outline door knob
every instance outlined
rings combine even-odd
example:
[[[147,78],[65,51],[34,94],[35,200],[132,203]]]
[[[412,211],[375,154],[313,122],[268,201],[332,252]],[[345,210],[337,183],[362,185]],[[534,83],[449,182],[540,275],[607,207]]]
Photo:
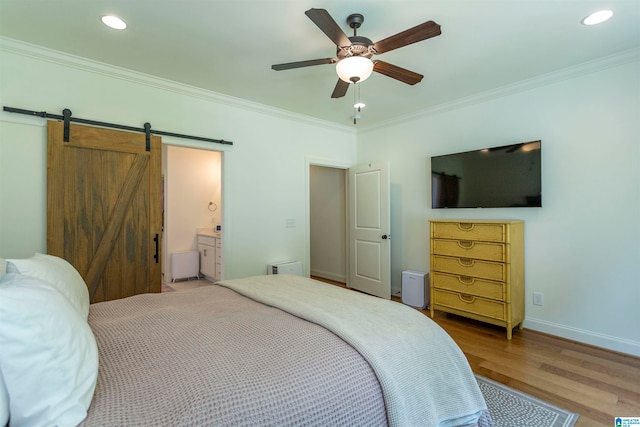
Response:
[[[386,239],[390,240],[391,239],[391,235],[390,234],[388,235],[386,234],[381,236],[383,240],[388,240]]]

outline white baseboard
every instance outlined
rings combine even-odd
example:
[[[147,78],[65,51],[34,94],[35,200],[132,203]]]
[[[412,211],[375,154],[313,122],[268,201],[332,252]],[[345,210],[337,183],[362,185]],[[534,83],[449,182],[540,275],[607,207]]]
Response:
[[[316,276],[342,283],[346,283],[346,277],[345,275],[337,274],[332,272],[324,271],[316,269],[311,269],[310,274],[312,276]]]
[[[640,358],[640,342],[630,340],[581,329],[533,318],[525,318],[524,325],[525,328],[579,342],[591,345],[613,351],[632,355]]]

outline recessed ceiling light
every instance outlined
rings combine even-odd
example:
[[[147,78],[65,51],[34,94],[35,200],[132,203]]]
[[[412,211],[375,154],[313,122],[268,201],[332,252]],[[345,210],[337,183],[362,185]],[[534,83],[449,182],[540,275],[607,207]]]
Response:
[[[611,10],[601,10],[591,14],[582,20],[582,24],[587,25],[595,25],[603,22],[607,20],[612,17],[613,13]]]
[[[115,29],[122,30],[126,28],[127,26],[125,22],[121,19],[118,17],[111,15],[106,15],[101,18],[102,22],[109,27]]]

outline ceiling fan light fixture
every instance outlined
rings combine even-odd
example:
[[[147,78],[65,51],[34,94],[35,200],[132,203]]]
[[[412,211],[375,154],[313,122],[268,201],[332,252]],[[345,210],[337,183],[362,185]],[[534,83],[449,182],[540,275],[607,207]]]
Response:
[[[372,73],[374,64],[371,59],[361,56],[350,56],[339,61],[336,65],[336,71],[340,79],[348,83],[352,83],[361,82],[367,79]]]
[[[610,10],[600,10],[595,12],[584,18],[581,22],[585,25],[595,25],[603,22],[607,20],[613,16],[613,12]]]
[[[101,21],[107,26],[113,29],[122,30],[126,29],[127,25],[122,19],[116,16],[110,15],[106,15],[101,17]]]

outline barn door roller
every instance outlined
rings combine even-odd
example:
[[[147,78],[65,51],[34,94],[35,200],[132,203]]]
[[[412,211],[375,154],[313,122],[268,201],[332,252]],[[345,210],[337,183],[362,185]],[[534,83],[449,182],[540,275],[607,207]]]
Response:
[[[72,113],[70,109],[65,108],[63,111],[64,131],[63,141],[65,142],[69,142],[70,136],[70,121]]]

